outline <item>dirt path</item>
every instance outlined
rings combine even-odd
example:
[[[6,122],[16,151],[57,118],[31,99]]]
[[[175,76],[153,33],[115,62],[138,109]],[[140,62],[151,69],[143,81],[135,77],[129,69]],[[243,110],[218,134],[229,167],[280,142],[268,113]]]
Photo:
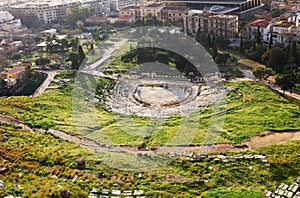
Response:
[[[128,146],[112,146],[99,144],[89,139],[85,138],[81,138],[67,134],[61,131],[50,129],[46,131],[61,139],[72,142],[76,144],[101,151],[122,151],[126,152],[130,154],[146,154],[150,155],[186,151],[192,151],[198,153],[216,152],[229,151],[234,151],[253,150],[259,147],[283,143],[292,140],[300,140],[300,131],[273,132],[269,131],[263,132],[261,135],[253,137],[251,140],[244,142],[240,145],[224,144],[209,145],[195,146],[163,146],[156,149],[150,150],[140,150],[136,147]],[[4,123],[13,124],[21,127],[25,130],[34,131],[29,127],[22,122],[12,117],[5,115],[0,114],[0,122]]]
[[[33,131],[33,130],[22,122],[12,117],[6,115],[0,114],[0,123],[12,124],[18,126],[22,127],[23,130],[26,130]]]

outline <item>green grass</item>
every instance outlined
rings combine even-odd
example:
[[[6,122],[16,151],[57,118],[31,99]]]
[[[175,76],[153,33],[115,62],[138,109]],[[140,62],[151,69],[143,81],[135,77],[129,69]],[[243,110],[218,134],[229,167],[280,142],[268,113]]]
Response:
[[[240,63],[248,66],[254,69],[255,68],[260,67],[264,67],[266,66],[259,63],[248,59],[240,58],[238,61],[238,63]]]
[[[182,119],[180,116],[173,116],[165,120],[161,121],[154,119],[152,124],[148,118],[114,115],[106,111],[101,106],[95,111],[99,121],[96,126],[92,126],[87,124],[88,128],[82,128],[82,132],[77,135],[87,135],[96,141],[98,136],[99,143],[104,136],[115,145],[133,145],[138,146],[147,144],[148,148],[166,144],[171,145],[178,145],[182,142],[178,136],[183,135],[177,130],[185,130],[185,134],[189,134],[194,135],[192,145],[199,145],[205,143],[210,143],[207,137],[219,143],[240,143],[267,130],[283,131],[288,130],[300,130],[300,118],[299,107],[281,96],[274,93],[260,83],[252,82],[236,82],[226,84],[237,88],[235,92],[228,93],[226,106],[223,104],[221,109],[227,109],[223,128],[218,129],[217,139],[214,139],[214,134],[207,134],[208,129],[211,121],[211,110],[209,107],[199,112],[194,113],[191,120],[185,121],[186,125],[181,125]],[[41,97],[33,98],[23,96],[3,98],[0,99],[0,113],[4,113],[25,121],[25,123],[33,127],[46,129],[52,128],[64,131],[68,133],[76,134],[73,118],[73,111],[71,102],[72,96],[71,97],[72,84],[68,84],[62,89],[50,90],[46,91]],[[222,121],[222,117],[216,116],[214,121]],[[192,129],[192,127],[197,127],[196,134]],[[70,74],[60,74],[64,78]],[[89,134],[92,128],[94,128],[93,134]],[[87,84],[92,83],[87,79]],[[91,122],[87,118],[86,123]],[[192,126],[190,130],[188,126]]]
[[[119,163],[130,163],[134,156],[124,156],[112,153],[101,153],[90,150],[70,142],[60,140],[47,133],[24,131],[17,127],[5,124],[0,124],[0,167],[8,168],[6,173],[0,177],[5,184],[5,188],[0,189],[0,197],[11,195],[29,197],[60,197],[61,190],[68,190],[71,197],[86,197],[93,187],[101,188],[126,190],[131,189],[144,189],[147,196],[160,197],[239,197],[262,197],[264,189],[273,190],[282,182],[287,183],[299,177],[299,165],[300,160],[298,152],[300,148],[300,141],[292,141],[280,144],[260,148],[250,153],[265,153],[270,165],[254,160],[239,160],[225,164],[211,160],[206,160],[199,162],[181,162],[177,160],[164,166],[142,172],[142,176],[138,177],[138,172],[130,172],[114,169],[109,166],[118,167]],[[75,161],[80,157],[84,158],[86,166],[80,169]],[[9,133],[9,140],[3,142],[2,137],[4,133]],[[147,160],[135,165],[140,166],[147,165]],[[74,183],[72,180],[76,174],[78,178]],[[228,152],[228,155],[237,154]]]

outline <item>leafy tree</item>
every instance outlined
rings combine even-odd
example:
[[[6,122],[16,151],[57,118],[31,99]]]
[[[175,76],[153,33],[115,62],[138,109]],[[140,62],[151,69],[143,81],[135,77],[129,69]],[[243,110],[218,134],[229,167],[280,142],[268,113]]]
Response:
[[[135,20],[135,25],[136,27],[140,27],[143,26],[143,22],[142,19],[139,18]]]
[[[220,48],[225,48],[229,46],[230,42],[230,41],[223,36],[217,36],[219,37],[215,37],[217,46]]]
[[[72,39],[71,40],[69,44],[69,46],[73,48],[73,50],[77,49],[79,44],[79,40],[77,37]]]
[[[272,75],[274,72],[271,68],[261,67],[255,67],[257,68],[253,69],[253,74],[256,78],[263,79],[267,77],[268,76]]]
[[[18,60],[22,58],[22,54],[20,53],[14,53],[11,57],[12,60]]]
[[[280,86],[283,91],[283,95],[284,93],[284,92],[295,87],[295,83],[294,78],[292,74],[283,74],[285,75],[277,76],[275,79],[277,85]]]
[[[7,83],[6,82],[3,78],[0,78],[0,89],[4,89]]]
[[[72,69],[74,69],[78,70],[80,66],[80,59],[78,54],[76,53],[70,53],[68,59],[65,61],[71,61],[72,63]]]
[[[231,56],[227,53],[222,54],[224,53],[220,54],[218,54],[216,58],[216,62],[217,64],[221,64],[225,66],[227,62],[230,57]]]
[[[9,58],[8,60],[8,57],[4,55],[0,54],[0,70],[3,70],[4,68],[9,66],[11,62]]]
[[[69,47],[68,42],[68,40],[64,38],[60,41],[61,45],[61,46],[63,50]]]
[[[24,75],[25,79],[27,79],[31,77],[31,70],[30,66],[27,66],[25,69]]]
[[[284,58],[281,57],[284,55],[284,52],[282,48],[278,47],[272,47],[270,51],[269,59],[268,60],[267,65],[272,68],[275,72],[282,73],[284,68],[285,62]]]
[[[51,62],[50,59],[41,57],[42,58],[38,58],[35,62],[36,65],[45,65],[50,63]]]
[[[126,54],[121,57],[122,62],[126,63],[133,62],[137,55],[137,54],[136,50],[131,50],[126,53]]]
[[[77,24],[78,29],[82,29],[84,25],[84,24],[80,19],[79,21],[78,19]]]

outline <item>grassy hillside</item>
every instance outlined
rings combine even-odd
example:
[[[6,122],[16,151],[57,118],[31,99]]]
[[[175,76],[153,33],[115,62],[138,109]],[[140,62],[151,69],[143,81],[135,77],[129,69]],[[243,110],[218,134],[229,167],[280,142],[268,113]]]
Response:
[[[240,160],[224,164],[213,160],[204,160],[200,162],[176,161],[157,170],[145,172],[126,172],[113,169],[101,162],[98,157],[92,155],[92,151],[69,142],[62,141],[46,133],[24,131],[11,125],[0,124],[0,168],[6,171],[1,171],[0,178],[4,184],[4,188],[0,188],[0,197],[7,195],[21,195],[25,197],[61,197],[63,193],[68,192],[70,197],[86,197],[93,188],[102,189],[118,189],[122,190],[135,189],[145,190],[145,195],[151,195],[155,197],[194,197],[198,196],[209,197],[263,197],[262,193],[265,188],[271,190],[282,182],[288,182],[299,177],[299,168],[300,158],[297,152],[300,148],[300,141],[292,141],[282,144],[261,148],[252,153],[265,153],[270,163],[269,165],[255,160]],[[85,166],[78,164],[78,158],[84,159]],[[9,137],[7,141],[2,137],[6,132]]]
[[[237,82],[225,84],[227,86],[236,87],[236,90],[227,94],[226,105],[223,105],[223,109],[227,109],[223,128],[218,129],[219,134],[218,143],[230,142],[233,143],[239,143],[248,139],[266,130],[284,131],[287,130],[300,130],[300,115],[299,106],[274,93],[263,85],[256,82]],[[72,84],[68,84],[63,89],[49,90],[40,97],[34,98],[23,96],[16,97],[0,98],[0,112],[17,118],[24,121],[32,127],[48,129],[51,128],[61,130],[72,134],[76,134],[71,103],[72,99],[71,93],[72,89]],[[104,134],[113,143],[117,145],[133,145],[137,146],[146,145],[150,147],[168,144],[178,131],[182,120],[181,116],[172,116],[161,122],[159,120],[159,128],[155,131],[151,124],[157,121],[135,116],[126,117],[112,114],[104,110],[100,105],[97,111],[99,122],[96,127],[88,125],[96,130],[86,136],[95,140],[100,138],[98,134]],[[210,124],[211,110],[209,107],[199,112],[193,114],[192,119],[200,122],[192,144],[199,145],[203,143],[205,137]],[[221,117],[216,116],[215,120],[221,120]],[[121,117],[123,119],[115,119]]]

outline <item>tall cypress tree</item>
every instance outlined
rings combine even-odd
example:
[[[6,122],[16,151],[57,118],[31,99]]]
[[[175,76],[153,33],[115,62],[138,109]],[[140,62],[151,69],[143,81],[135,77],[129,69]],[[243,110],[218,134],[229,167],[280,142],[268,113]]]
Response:
[[[240,41],[240,48],[239,49],[240,53],[243,53],[244,51],[244,46],[243,37],[241,34]]]
[[[261,43],[261,35],[260,26],[258,26],[257,32],[256,43],[259,44]]]
[[[291,48],[291,50],[290,54],[294,62],[297,60],[297,45],[296,41],[293,41]]]
[[[216,40],[215,36],[213,36],[213,59],[215,60],[218,54],[217,43],[217,38]]]
[[[273,44],[272,33],[271,31],[268,45],[269,50],[271,48]]]
[[[85,57],[85,55],[83,49],[81,45],[79,45],[78,50],[80,64],[84,61]]]

